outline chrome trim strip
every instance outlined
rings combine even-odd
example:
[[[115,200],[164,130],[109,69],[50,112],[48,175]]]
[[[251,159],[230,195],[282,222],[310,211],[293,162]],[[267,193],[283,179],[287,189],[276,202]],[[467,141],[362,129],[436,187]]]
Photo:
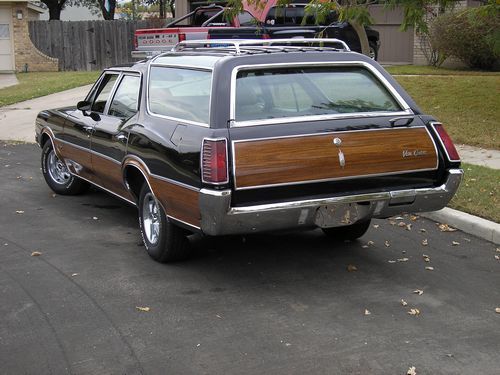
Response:
[[[208,128],[211,126],[207,123],[203,123],[174,117],[153,113],[150,108],[149,90],[150,82],[150,72],[152,66],[157,67],[175,68],[180,69],[204,71],[212,73],[209,104],[209,108],[208,117],[210,122],[212,100],[213,94],[213,71],[212,69],[179,65],[174,65],[154,64],[154,59],[148,66],[147,73],[146,88],[145,92],[146,98],[146,104],[145,106],[147,114],[153,117],[161,118],[165,119],[202,127]],[[155,59],[160,56],[159,54]]]
[[[165,215],[169,218],[175,221],[177,221],[183,224],[193,228],[197,230],[198,231],[202,230],[201,229],[200,227],[189,223],[179,219],[170,215]]]
[[[137,205],[135,202],[128,200],[130,199],[125,198],[114,192],[92,181],[80,176],[75,174],[70,171],[69,171],[71,174],[78,178],[86,181],[99,188],[133,205],[137,207]]]
[[[331,62],[320,62],[284,63],[266,64],[244,65],[238,66],[233,69],[231,74],[230,97],[230,127],[254,126],[281,123],[305,121],[315,121],[341,118],[358,117],[400,116],[410,115],[414,114],[410,107],[396,90],[379,71],[370,64],[362,61],[336,61]],[[239,70],[259,69],[281,67],[295,67],[297,66],[319,67],[330,66],[341,67],[360,66],[370,71],[383,85],[389,92],[402,108],[402,111],[394,112],[372,112],[352,114],[339,114],[282,118],[259,120],[235,121],[236,101],[236,78]]]
[[[194,191],[199,192],[200,190],[201,189],[196,187],[177,181],[173,180],[169,178],[154,174],[150,174],[150,177],[163,181]]]
[[[54,138],[56,139],[60,142],[62,143],[89,153],[92,155],[98,156],[105,159],[110,161],[116,164],[121,165],[121,163],[117,160],[111,157],[98,152],[91,149],[86,148],[82,146],[74,144],[65,140],[63,140],[59,138]]]
[[[125,155],[121,163],[122,167],[122,169],[124,168],[126,160],[128,159],[132,159],[139,162],[141,165],[142,166],[145,168],[148,175],[151,175],[151,173],[148,167],[144,161],[142,159],[135,155],[131,154],[126,154],[128,155]],[[146,177],[145,175],[144,177]]]
[[[432,136],[426,126],[416,126],[414,127],[403,127],[391,128],[356,130],[349,130],[315,133],[311,133],[300,135],[290,135],[248,139],[234,140],[231,142],[232,160],[232,166],[233,179],[235,190],[249,190],[259,188],[283,186],[295,185],[307,183],[313,183],[335,181],[364,178],[367,177],[386,176],[398,174],[429,171],[438,169],[439,163],[438,151]],[[305,180],[294,182],[281,183],[262,185],[256,185],[248,187],[238,187],[236,176],[236,160],[235,143],[240,143],[276,139],[299,138],[315,136],[332,135],[341,133],[365,132],[369,131],[400,130],[417,129],[419,128],[425,128],[428,135],[433,143],[436,157],[436,166],[433,168],[410,170],[373,174],[360,175],[348,177],[341,177],[324,179],[310,180]]]
[[[204,137],[202,140],[200,156],[200,171],[202,183],[204,183],[212,185],[224,185],[228,183],[229,181],[228,148],[228,142],[226,138],[222,137],[218,138],[214,138]],[[226,168],[226,180],[222,182],[213,182],[205,181],[203,177],[203,149],[205,141],[215,141],[215,142],[223,140],[225,144]]]
[[[443,141],[440,136],[435,127],[435,125],[440,125],[444,127],[442,123],[437,121],[432,121],[430,122],[429,123],[434,133],[439,140],[441,146],[444,151],[448,161],[453,162],[461,162],[461,159],[456,160],[452,160],[449,155],[448,151],[445,146]]]

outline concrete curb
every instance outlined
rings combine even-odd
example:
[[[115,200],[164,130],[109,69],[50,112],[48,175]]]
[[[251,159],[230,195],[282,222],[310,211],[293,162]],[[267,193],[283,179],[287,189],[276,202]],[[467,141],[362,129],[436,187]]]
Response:
[[[495,244],[500,244],[500,224],[463,212],[449,208],[444,208],[441,210],[433,212],[422,213],[419,215],[441,223],[445,223],[466,233],[471,234],[494,243]]]

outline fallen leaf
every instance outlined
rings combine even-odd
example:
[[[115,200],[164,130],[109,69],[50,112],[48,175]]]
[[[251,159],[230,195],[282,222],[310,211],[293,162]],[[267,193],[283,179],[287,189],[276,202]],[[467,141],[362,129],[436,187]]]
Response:
[[[433,271],[434,269],[434,267],[427,266],[429,267],[425,267],[426,270]]]
[[[144,307],[136,306],[136,309],[143,312],[148,312],[150,311],[150,307]]]
[[[500,307],[496,307],[498,308],[495,308],[495,312],[499,314],[500,314]]]
[[[407,375],[417,375],[416,370],[417,369],[413,366],[409,367],[409,368],[407,372]]]
[[[456,241],[452,241],[452,246],[456,246],[460,245],[460,243]]]
[[[425,262],[430,262],[430,257],[428,255],[424,254],[422,255]]]
[[[426,229],[422,228],[419,230],[421,233],[425,233],[426,231]]]
[[[447,224],[439,224],[438,226],[441,232],[454,232],[458,230],[456,229],[451,227]]]
[[[410,218],[411,221],[416,221],[419,217],[415,215],[411,215]]]
[[[417,289],[412,292],[415,294],[422,295],[424,293],[423,290]]]
[[[24,214],[25,211],[21,210],[16,210],[15,212],[18,214]]]
[[[406,306],[409,304],[403,299],[401,299],[401,304],[402,306]]]
[[[364,314],[365,315],[371,315],[371,312],[367,309],[365,309]]]
[[[370,246],[366,245],[362,245],[362,248],[367,248]]]
[[[386,240],[384,244],[385,244],[386,247],[390,247],[390,242]]]
[[[396,226],[396,221],[390,220],[389,219],[389,223],[394,226],[395,224]]]
[[[373,227],[374,228],[376,229],[379,228],[379,224],[374,224]]]
[[[496,252],[499,252],[500,254],[500,248],[496,248]]]
[[[56,194],[52,194],[52,197],[55,198],[56,198],[57,195]]]
[[[412,227],[412,224],[407,224],[406,226],[406,230],[411,231]]]
[[[218,314],[216,314],[216,316],[217,318],[222,319],[222,317]]]
[[[400,258],[396,260],[399,262],[406,262],[410,259],[408,258]]]
[[[31,254],[31,256],[41,256],[42,254],[41,252],[37,251],[33,251]]]
[[[405,227],[406,225],[406,223],[402,221],[398,223],[398,226],[401,227]]]
[[[374,245],[374,242],[370,240],[370,241],[367,242],[367,245],[372,246],[370,245]]]
[[[496,260],[500,260],[500,256],[498,255],[496,255],[494,256]]]
[[[408,314],[413,315],[415,316],[420,315],[420,310],[416,308],[411,308],[408,312]]]
[[[91,218],[94,220],[98,220],[98,217],[95,216]]]
[[[72,273],[71,276],[74,277],[79,275],[79,273]]]
[[[395,217],[392,219],[397,220],[403,220],[404,218],[400,216],[396,216],[398,217]]]
[[[351,264],[350,263],[347,267],[348,272],[353,272],[358,270],[357,267]]]
[[[387,262],[392,264],[397,262],[394,260],[387,260],[389,261]]]
[[[428,245],[428,241],[429,240],[426,239],[422,240],[422,244],[423,246],[427,246]]]

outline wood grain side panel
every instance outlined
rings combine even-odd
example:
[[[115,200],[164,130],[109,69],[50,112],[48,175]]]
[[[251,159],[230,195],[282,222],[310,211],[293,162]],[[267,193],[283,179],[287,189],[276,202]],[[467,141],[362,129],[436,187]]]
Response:
[[[122,197],[130,201],[135,202],[134,198],[124,185],[121,163],[116,162],[95,154],[92,154],[92,165],[94,173],[99,177],[100,181],[105,188]]]
[[[422,128],[397,129],[370,131],[340,132],[325,135],[284,138],[238,142],[234,142],[235,180],[237,188],[267,185],[282,184],[353,177],[376,174],[384,174],[431,169],[437,168],[437,157],[434,144],[426,129]],[[339,150],[344,154],[345,166],[341,168]],[[333,144],[333,139],[337,137],[342,141],[340,148]],[[411,155],[403,156],[404,151],[411,153]],[[415,151],[420,152],[418,156],[413,155]]]
[[[197,227],[200,227],[200,222],[201,216],[199,206],[199,191],[194,190],[180,186],[158,178],[151,177],[150,181],[151,187],[156,197],[162,204],[166,210],[168,215]]]
[[[90,181],[98,183],[96,176],[92,171],[91,156],[90,152],[71,145],[71,144],[54,139],[54,145],[56,148],[60,157],[62,157],[64,161],[72,161],[76,163],[81,167],[78,171],[72,169],[71,171],[84,178]]]

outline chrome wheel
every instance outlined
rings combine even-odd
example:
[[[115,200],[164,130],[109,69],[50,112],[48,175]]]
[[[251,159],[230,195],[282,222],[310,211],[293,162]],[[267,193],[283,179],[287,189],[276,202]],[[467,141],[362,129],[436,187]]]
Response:
[[[58,158],[53,150],[51,150],[47,158],[47,169],[52,180],[56,183],[62,185],[67,184],[71,177],[71,175],[68,170],[65,164]]]
[[[160,234],[161,218],[160,209],[158,203],[152,193],[148,192],[144,197],[142,210],[143,224],[144,233],[149,243],[155,246],[159,240]]]

